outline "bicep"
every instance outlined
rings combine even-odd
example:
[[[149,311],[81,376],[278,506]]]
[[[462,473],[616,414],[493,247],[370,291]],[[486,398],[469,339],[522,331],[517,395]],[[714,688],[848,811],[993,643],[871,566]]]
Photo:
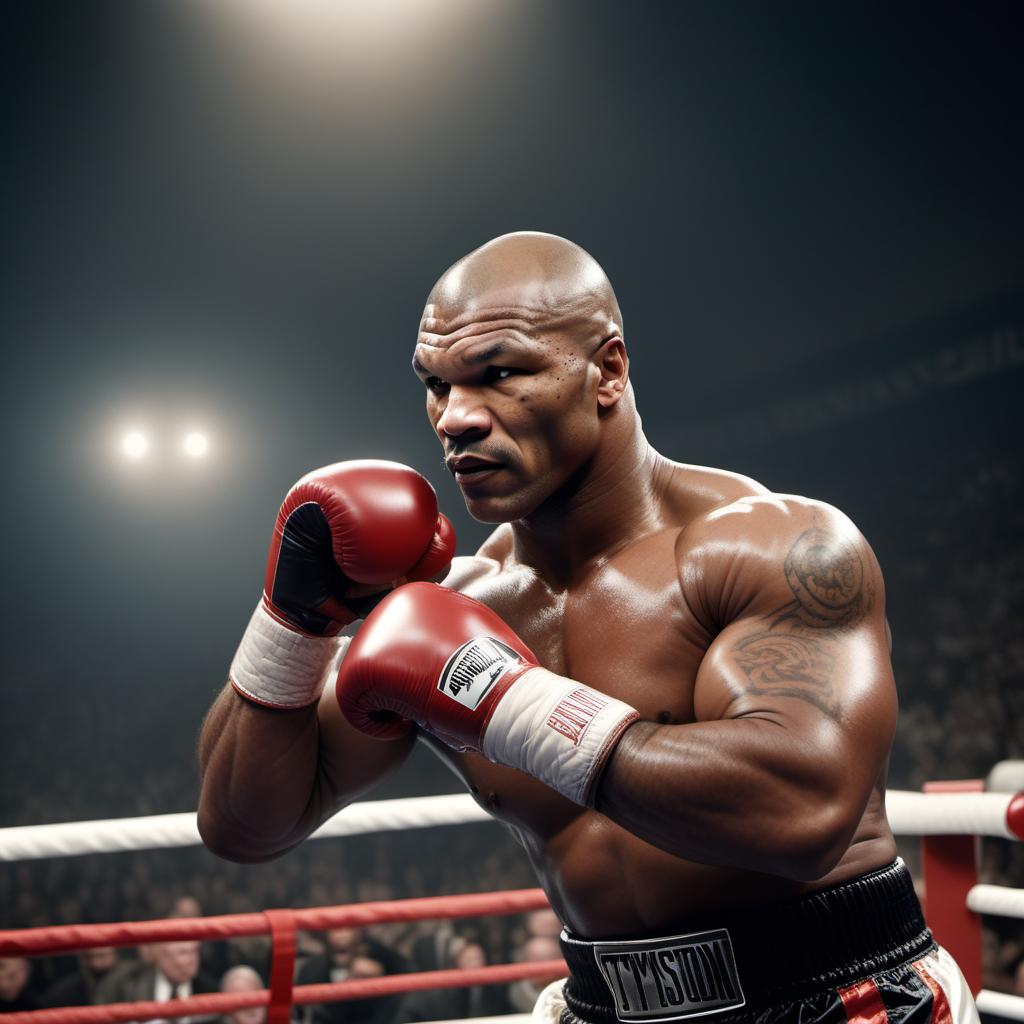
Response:
[[[415,732],[411,730],[407,736],[392,740],[375,739],[356,729],[343,715],[335,695],[333,680],[326,686],[318,707],[319,745],[318,785],[321,789],[321,819],[325,820],[338,810],[357,799],[399,768],[408,757],[415,743]]]
[[[870,617],[856,626],[836,629],[807,627],[797,619],[765,616],[734,621],[716,637],[699,667],[695,688],[695,714],[698,720],[765,720],[782,728],[795,760],[803,760],[826,779],[849,779],[869,788],[884,763],[895,727],[896,710],[895,691],[886,644],[884,619]]]

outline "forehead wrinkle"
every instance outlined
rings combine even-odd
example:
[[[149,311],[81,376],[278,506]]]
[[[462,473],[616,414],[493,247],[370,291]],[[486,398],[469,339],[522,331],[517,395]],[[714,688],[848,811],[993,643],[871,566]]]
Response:
[[[446,348],[466,339],[485,336],[496,332],[507,331],[526,337],[535,336],[539,318],[532,316],[521,316],[522,311],[501,310],[482,317],[475,312],[447,320],[425,315],[421,321],[418,336],[419,342],[440,348]]]
[[[517,332],[502,333],[501,336],[487,343],[487,335],[473,335],[455,340],[447,344],[437,344],[420,339],[415,347],[417,351],[422,349],[451,357],[460,368],[475,367],[501,355],[511,352],[537,349],[537,342]],[[417,372],[431,373],[414,354],[413,365],[420,368]]]
[[[470,328],[465,328],[448,335],[437,334],[420,330],[416,343],[435,349],[446,350],[463,343],[478,340],[482,341],[492,337],[507,338],[514,342],[532,343],[540,339],[535,332],[522,330],[520,326],[509,322],[489,324],[484,329],[483,325],[474,325]]]

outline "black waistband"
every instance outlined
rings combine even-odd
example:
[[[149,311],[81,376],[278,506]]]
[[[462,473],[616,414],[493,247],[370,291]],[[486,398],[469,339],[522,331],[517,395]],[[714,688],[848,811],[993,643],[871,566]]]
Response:
[[[766,1007],[824,990],[841,987],[925,954],[934,944],[923,917],[908,869],[899,861],[835,887],[810,894],[791,903],[694,919],[673,930],[673,937],[622,943],[619,948],[661,948],[667,951],[651,955],[648,959],[667,958],[665,972],[655,962],[648,964],[661,992],[685,971],[684,956],[702,955],[708,964],[707,976],[728,972],[728,959],[732,957],[746,1010]],[[563,992],[570,1012],[589,1024],[612,1024],[624,1016],[616,1012],[612,984],[597,962],[615,955],[615,939],[589,943],[563,932],[562,946],[571,974]],[[690,1014],[685,1009],[680,1012],[639,1014],[637,1019],[683,1019]],[[735,1002],[718,1010],[701,1009],[701,1016],[707,1015],[737,1009]],[[675,969],[668,950],[683,949]],[[703,943],[710,955],[690,948]],[[647,970],[644,961],[637,961],[637,970]],[[678,936],[697,936],[678,942]]]

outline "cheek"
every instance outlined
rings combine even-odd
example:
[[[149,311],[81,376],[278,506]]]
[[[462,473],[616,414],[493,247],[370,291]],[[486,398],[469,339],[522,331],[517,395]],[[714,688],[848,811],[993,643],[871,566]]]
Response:
[[[560,463],[578,461],[597,441],[598,422],[596,416],[592,415],[580,400],[566,401],[567,395],[563,392],[560,397],[556,393],[547,401],[529,400],[520,406],[524,413],[524,426],[521,436],[547,451],[550,461]]]

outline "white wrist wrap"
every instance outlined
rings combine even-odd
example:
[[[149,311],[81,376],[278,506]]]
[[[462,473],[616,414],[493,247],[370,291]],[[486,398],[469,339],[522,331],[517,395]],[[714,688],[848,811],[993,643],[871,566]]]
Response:
[[[318,700],[329,677],[336,669],[351,638],[309,636],[288,627],[273,617],[261,601],[254,612],[233,659],[229,674],[230,681],[239,694],[255,703],[274,708],[306,708]]]
[[[579,805],[592,805],[594,783],[624,729],[639,718],[638,712],[626,703],[541,668],[536,668],[525,673],[514,682],[496,705],[483,737],[482,752],[490,761],[524,770]]]

